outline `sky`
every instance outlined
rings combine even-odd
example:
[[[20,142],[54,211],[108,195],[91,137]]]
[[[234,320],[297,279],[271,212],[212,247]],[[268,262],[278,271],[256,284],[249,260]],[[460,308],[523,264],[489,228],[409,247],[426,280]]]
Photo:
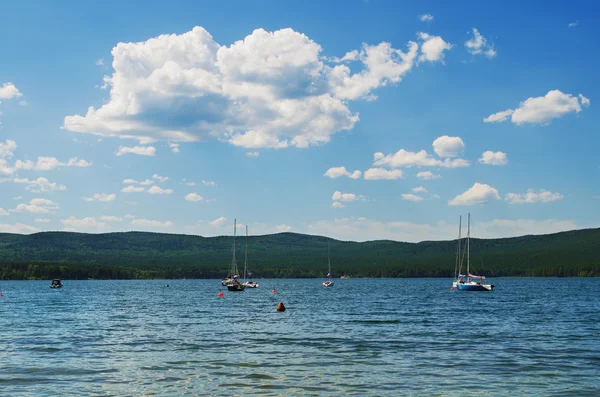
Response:
[[[477,2],[348,0],[342,3],[310,1],[196,1],[98,2],[62,1],[59,7],[46,1],[23,1],[2,4],[0,17],[0,232],[27,234],[60,230],[93,233],[136,230],[209,236],[232,234],[234,218],[253,235],[292,231],[355,241],[386,239],[411,242],[457,238],[459,217],[472,214],[472,237],[489,238],[551,233],[600,226],[600,138],[595,100],[599,95],[598,63],[599,7],[593,2]]]

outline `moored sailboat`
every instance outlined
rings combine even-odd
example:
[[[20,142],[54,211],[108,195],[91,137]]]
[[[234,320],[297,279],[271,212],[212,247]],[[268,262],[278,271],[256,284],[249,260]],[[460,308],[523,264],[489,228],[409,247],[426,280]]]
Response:
[[[248,272],[248,228],[246,225],[246,234],[245,251],[244,272],[244,280],[243,285],[248,288],[258,288],[259,284],[257,282],[251,281],[247,281],[246,278],[249,273]]]
[[[328,275],[327,273],[328,280],[322,283],[323,286],[328,287],[333,287],[334,285],[334,283],[331,278],[331,272],[330,253],[330,245],[328,242]]]
[[[233,248],[232,261],[231,276],[230,281],[226,285],[229,291],[235,292],[239,292],[244,291],[245,287],[240,281],[240,277],[238,271],[237,263],[236,258],[236,247],[235,243],[236,237],[236,230],[237,226],[236,223],[236,219],[234,219],[234,231]]]
[[[470,212],[468,218],[467,247],[466,246],[467,262],[467,275],[462,274],[461,242],[461,226],[462,218],[460,219],[459,226],[459,233],[456,265],[455,272],[455,280],[452,285],[451,290],[457,289],[461,291],[493,291],[494,285],[490,284],[485,284],[485,276],[476,275],[471,273],[470,258]]]

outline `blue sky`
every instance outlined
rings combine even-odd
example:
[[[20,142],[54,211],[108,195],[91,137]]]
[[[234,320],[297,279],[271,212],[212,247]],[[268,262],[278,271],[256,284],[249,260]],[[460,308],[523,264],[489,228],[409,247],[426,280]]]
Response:
[[[3,5],[0,17],[0,232],[28,233],[49,230],[92,232],[139,230],[206,235],[229,234],[234,217],[253,234],[293,231],[361,241],[376,239],[411,241],[455,238],[458,216],[471,212],[475,237],[498,237],[546,233],[599,226],[600,172],[598,117],[594,104],[598,90],[597,6],[591,2],[577,4],[504,2],[400,2],[371,0],[324,4],[313,2],[146,2],[143,7],[125,2],[62,2],[60,8],[47,2],[22,1]]]

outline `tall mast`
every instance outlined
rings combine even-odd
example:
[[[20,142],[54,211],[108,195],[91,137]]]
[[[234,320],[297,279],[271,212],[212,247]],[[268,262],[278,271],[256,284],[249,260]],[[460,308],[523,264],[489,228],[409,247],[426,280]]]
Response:
[[[234,230],[233,249],[232,269],[232,278],[234,274],[235,276],[236,270],[236,244],[235,246],[236,238],[236,219],[234,219]]]
[[[248,228],[246,224],[246,234],[245,249],[245,253],[244,272],[244,281],[246,280],[247,268],[247,260],[248,242]]]
[[[467,277],[471,276],[470,275],[470,212],[468,215],[468,226],[467,245]]]
[[[328,242],[328,277],[331,278],[331,272],[330,255],[330,242]]]
[[[459,219],[459,225],[458,242],[457,255],[456,259],[455,274],[455,279],[457,279],[459,274],[461,273],[461,266],[458,264],[463,265],[462,264],[460,260],[461,249],[460,251],[461,245],[461,238],[462,220],[462,216],[460,216]]]

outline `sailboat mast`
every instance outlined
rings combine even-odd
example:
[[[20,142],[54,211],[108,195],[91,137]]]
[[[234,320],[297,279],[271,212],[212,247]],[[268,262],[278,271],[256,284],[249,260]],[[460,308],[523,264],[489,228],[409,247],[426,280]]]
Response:
[[[467,277],[470,277],[470,212],[468,215],[468,225],[467,244]]]
[[[248,228],[246,224],[246,235],[245,248],[245,252],[244,271],[244,281],[246,281],[247,267],[247,260],[248,242]]]
[[[455,279],[457,279],[461,271],[461,266],[462,264],[460,260],[461,249],[461,240],[462,220],[462,216],[460,216],[459,219],[459,225],[458,242],[457,255],[456,259],[455,274]]]
[[[331,272],[330,255],[330,244],[328,241],[328,277],[331,278]]]
[[[236,219],[234,219],[234,232],[233,247],[232,266],[232,278],[234,274],[235,276],[236,270],[236,229],[237,231],[236,223]]]

